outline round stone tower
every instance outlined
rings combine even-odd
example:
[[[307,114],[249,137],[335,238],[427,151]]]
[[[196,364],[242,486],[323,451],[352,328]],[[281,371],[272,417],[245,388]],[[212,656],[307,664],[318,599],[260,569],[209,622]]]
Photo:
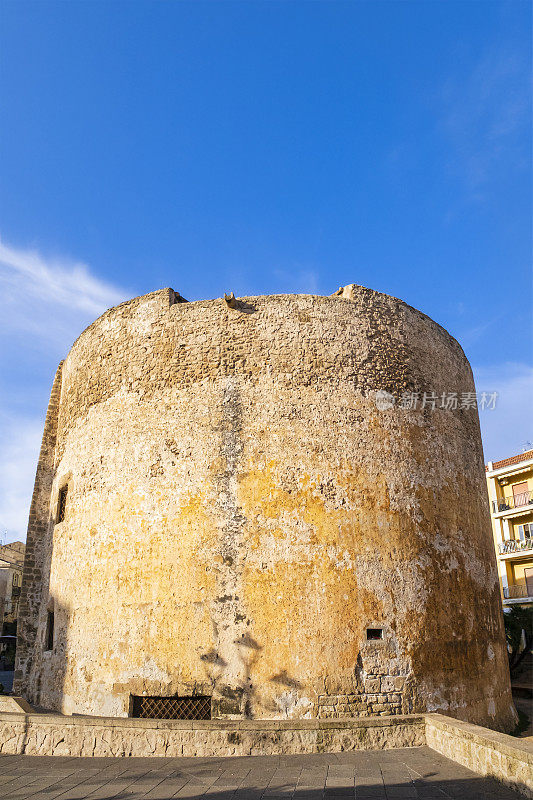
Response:
[[[80,336],[58,370],[49,407],[30,515],[16,686],[32,703],[69,713],[121,716],[142,713],[166,716],[165,697],[177,713],[222,718],[346,717],[436,711],[505,730],[514,721],[488,504],[472,372],[459,344],[435,322],[397,299],[352,284],[333,296],[282,295],[186,302],[170,288],[138,298],[107,311]]]

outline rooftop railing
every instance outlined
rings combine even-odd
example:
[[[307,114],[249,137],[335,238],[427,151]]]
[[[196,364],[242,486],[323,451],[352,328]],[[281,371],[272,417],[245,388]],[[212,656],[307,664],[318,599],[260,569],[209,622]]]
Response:
[[[492,502],[493,509],[493,513],[515,509],[531,505],[533,506],[533,492],[527,491],[522,493],[511,496],[504,497]]]

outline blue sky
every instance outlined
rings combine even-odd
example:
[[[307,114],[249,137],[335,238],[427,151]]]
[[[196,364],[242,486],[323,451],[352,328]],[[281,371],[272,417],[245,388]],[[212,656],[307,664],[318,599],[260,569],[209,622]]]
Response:
[[[530,143],[531,5],[524,1],[283,2],[181,2],[1,0],[0,95],[4,121],[0,144],[0,369],[0,532],[9,540],[23,537],[46,403],[54,370],[79,332],[110,304],[169,285],[190,299],[279,292],[329,293],[352,281],[400,297],[440,322],[461,342],[475,370],[478,388],[500,392],[496,410],[481,412],[486,460],[520,452],[533,437],[530,409],[533,367],[531,347],[531,168]]]

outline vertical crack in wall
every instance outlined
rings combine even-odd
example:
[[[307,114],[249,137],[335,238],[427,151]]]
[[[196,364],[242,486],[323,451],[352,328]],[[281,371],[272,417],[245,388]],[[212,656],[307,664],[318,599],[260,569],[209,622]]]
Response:
[[[216,596],[212,604],[212,619],[218,660],[223,669],[216,683],[214,702],[216,715],[251,715],[252,696],[253,692],[251,670],[261,648],[250,635],[250,622],[244,609],[242,593],[242,574],[246,556],[245,531],[246,518],[238,504],[238,473],[243,451],[242,428],[242,408],[239,388],[236,379],[228,379],[223,390],[219,428],[221,468],[214,478],[216,517],[220,518],[216,565]]]

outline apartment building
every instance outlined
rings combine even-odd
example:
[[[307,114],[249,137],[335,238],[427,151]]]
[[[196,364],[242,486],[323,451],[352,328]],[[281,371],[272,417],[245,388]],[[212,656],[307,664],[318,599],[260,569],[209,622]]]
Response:
[[[2,634],[4,625],[8,623],[14,623],[17,619],[24,561],[25,545],[19,541],[6,545],[0,546],[0,635]]]
[[[486,466],[486,473],[494,540],[496,550],[503,604],[508,607],[515,604],[525,605],[533,602],[533,449],[496,462],[489,462]]]

